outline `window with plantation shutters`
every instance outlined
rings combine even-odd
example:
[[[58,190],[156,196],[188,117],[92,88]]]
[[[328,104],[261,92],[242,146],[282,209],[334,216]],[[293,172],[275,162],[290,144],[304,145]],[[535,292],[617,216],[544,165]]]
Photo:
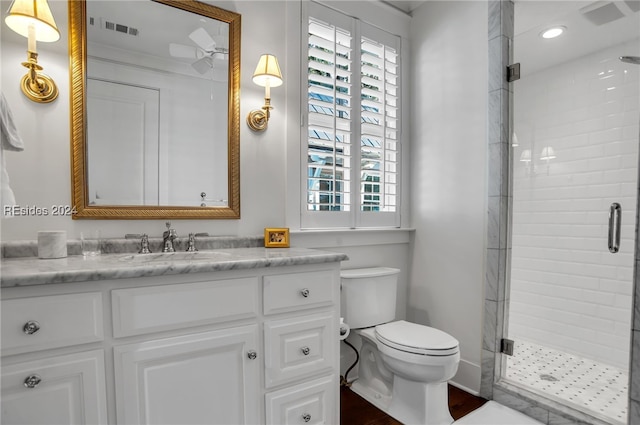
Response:
[[[306,117],[303,135],[306,168],[302,212],[302,227],[360,227],[399,226],[399,119],[400,115],[399,98],[399,38],[367,24],[312,2],[309,8],[308,28],[307,73],[302,80],[307,82],[306,100]]]

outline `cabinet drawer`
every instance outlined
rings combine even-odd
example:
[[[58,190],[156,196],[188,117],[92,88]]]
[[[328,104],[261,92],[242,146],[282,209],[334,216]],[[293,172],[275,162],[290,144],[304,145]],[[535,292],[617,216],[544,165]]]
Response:
[[[334,423],[336,405],[334,399],[337,386],[332,376],[323,378],[269,393],[265,396],[266,406],[266,424],[271,425],[330,424]]]
[[[265,334],[265,383],[268,388],[302,377],[325,371],[330,371],[334,366],[334,356],[338,355],[335,345],[337,339],[338,325],[331,313],[324,313],[266,322],[264,330]]]
[[[106,390],[104,360],[104,355],[102,349],[74,354],[47,358],[2,367],[2,379],[1,422],[5,424],[107,424]]]
[[[263,281],[264,297],[264,310],[265,314],[269,314],[290,311],[331,304],[333,300],[336,276],[334,272],[330,271],[317,271],[318,272],[284,274],[284,275],[265,276]]]
[[[2,354],[7,355],[93,342],[103,340],[103,322],[102,295],[97,293],[73,294],[1,300],[2,315]]]
[[[121,337],[181,328],[245,318],[255,317],[259,307],[257,278],[244,278],[126,289],[112,290],[113,319],[114,337]]]

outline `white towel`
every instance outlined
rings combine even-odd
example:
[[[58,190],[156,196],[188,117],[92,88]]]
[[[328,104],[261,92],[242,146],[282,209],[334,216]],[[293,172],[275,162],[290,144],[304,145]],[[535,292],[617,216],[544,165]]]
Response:
[[[23,142],[19,135],[13,119],[13,117],[3,93],[0,92],[0,136],[1,140],[0,149],[0,203],[2,208],[2,212],[5,212],[5,206],[11,206],[16,205],[15,196],[9,184],[9,178],[6,167],[6,160],[4,150],[21,151],[25,148]]]

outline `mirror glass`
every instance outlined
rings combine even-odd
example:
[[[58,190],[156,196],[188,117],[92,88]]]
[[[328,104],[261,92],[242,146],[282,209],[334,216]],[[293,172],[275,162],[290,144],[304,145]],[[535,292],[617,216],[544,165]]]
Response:
[[[188,0],[130,1],[70,1],[72,76],[72,151],[75,218],[239,218],[239,91],[240,15],[204,3]]]

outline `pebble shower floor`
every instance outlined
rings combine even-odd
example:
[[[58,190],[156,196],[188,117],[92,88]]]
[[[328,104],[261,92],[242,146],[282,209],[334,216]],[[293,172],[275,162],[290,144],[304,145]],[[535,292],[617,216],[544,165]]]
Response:
[[[507,367],[506,378],[510,381],[523,385],[557,399],[562,402],[572,404],[580,410],[588,410],[606,418],[615,423],[625,424],[627,420],[628,392],[628,375],[625,371],[587,359],[531,343],[519,340],[515,342],[514,356],[507,356]]]

